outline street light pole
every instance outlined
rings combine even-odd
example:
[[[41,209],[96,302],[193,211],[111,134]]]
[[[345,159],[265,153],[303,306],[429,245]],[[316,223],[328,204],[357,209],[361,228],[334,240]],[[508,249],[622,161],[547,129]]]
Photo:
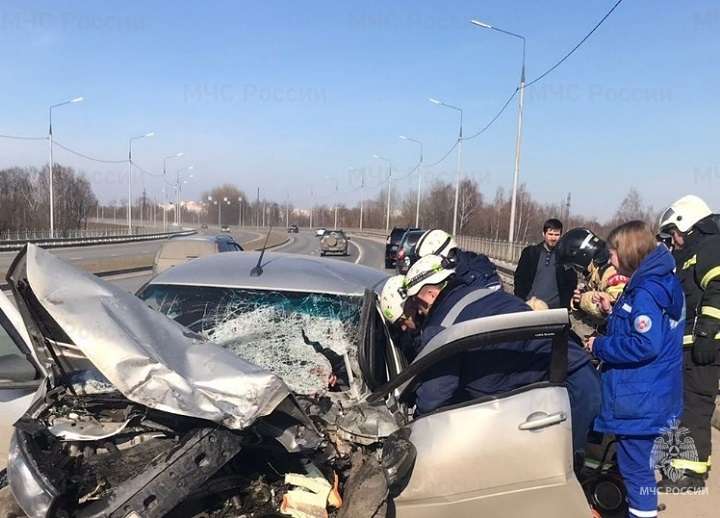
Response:
[[[313,194],[313,190],[311,187],[310,192],[310,198],[311,202],[310,207],[310,215],[309,224],[311,230],[313,227],[314,198]]]
[[[54,185],[53,162],[53,139],[52,116],[52,111],[53,109],[64,105],[83,101],[84,97],[78,97],[55,104],[49,106],[49,185],[50,225],[50,237],[51,239],[55,237],[54,226]]]
[[[163,232],[167,232],[167,218],[166,209],[167,197],[166,188],[167,184],[166,177],[166,163],[168,159],[176,159],[182,157],[185,153],[181,152],[173,155],[170,155],[163,158],[163,193],[162,191],[163,199]]]
[[[176,226],[182,225],[181,216],[181,192],[182,186],[186,181],[181,181],[180,173],[186,171],[192,171],[194,168],[194,164],[186,167],[176,170],[176,197],[175,218],[175,222]],[[191,174],[187,177],[192,179],[193,175]]]
[[[242,197],[238,197],[239,208],[238,223],[238,227],[242,227],[242,213],[243,203],[243,199]]]
[[[454,204],[453,223],[453,228],[452,233],[456,236],[457,230],[458,213],[460,184],[462,173],[462,154],[463,132],[463,112],[462,108],[448,104],[433,98],[429,98],[430,102],[442,106],[455,110],[459,112],[460,120],[458,141],[458,150],[457,173]]]
[[[129,173],[128,184],[128,215],[127,219],[128,229],[128,235],[132,235],[132,173],[133,169],[132,168],[133,164],[132,159],[132,144],[134,140],[138,140],[143,138],[150,137],[154,136],[154,132],[150,132],[139,136],[129,138],[128,168],[129,167],[128,175]],[[142,220],[142,214],[141,217]]]
[[[419,162],[417,167],[418,177],[417,195],[416,210],[416,214],[415,227],[419,229],[419,220],[421,197],[421,192],[422,168],[424,156],[423,153],[423,144],[418,140],[401,135],[400,139],[413,142],[420,146],[420,155]]]
[[[391,191],[392,169],[392,165],[390,160],[386,158],[380,156],[376,154],[372,157],[384,161],[388,164],[388,182],[387,203],[386,226],[386,232],[390,231],[389,230],[390,219],[391,201]]]
[[[483,22],[474,19],[470,22],[476,26],[485,29],[491,30],[520,39],[522,42],[522,63],[519,87],[518,116],[515,149],[515,157],[511,205],[509,236],[509,241],[514,243],[515,235],[515,226],[518,184],[519,180],[521,155],[522,136],[524,109],[524,99],[526,76],[525,72],[526,64],[526,38],[519,34],[504,30]]]

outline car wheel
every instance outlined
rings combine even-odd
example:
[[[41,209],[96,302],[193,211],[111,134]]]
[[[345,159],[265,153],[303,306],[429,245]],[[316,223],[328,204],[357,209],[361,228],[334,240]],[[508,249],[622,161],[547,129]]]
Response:
[[[385,263],[385,268],[388,269],[393,269],[394,267],[393,263],[390,261],[386,260]]]
[[[321,256],[325,256],[325,252],[323,251],[321,251],[320,254]]]

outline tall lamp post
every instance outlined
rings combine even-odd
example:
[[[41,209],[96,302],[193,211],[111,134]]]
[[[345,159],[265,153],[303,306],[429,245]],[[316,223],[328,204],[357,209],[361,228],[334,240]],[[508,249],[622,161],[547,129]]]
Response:
[[[448,104],[433,98],[429,98],[430,102],[459,112],[460,121],[459,122],[458,150],[457,173],[454,204],[453,223],[453,228],[452,232],[455,236],[457,231],[458,212],[459,198],[460,182],[462,174],[462,153],[463,131],[463,112],[462,108]]]
[[[167,217],[165,204],[167,203],[166,185],[167,187],[166,175],[167,165],[166,167],[167,160],[172,159],[177,159],[185,155],[183,152],[180,152],[175,154],[167,156],[163,158],[163,190],[162,194],[163,198],[163,231],[167,233]]]
[[[519,87],[518,118],[516,138],[514,171],[511,204],[510,226],[509,233],[509,241],[514,243],[515,235],[515,223],[516,215],[517,195],[520,167],[524,103],[525,80],[526,48],[526,38],[519,34],[504,30],[483,22],[474,19],[470,22],[476,26],[485,29],[492,30],[513,37],[520,39],[522,42],[522,63]]]
[[[423,165],[423,144],[418,140],[405,136],[401,135],[400,139],[416,143],[420,146],[420,154],[418,166],[418,180],[417,193],[416,214],[415,227],[419,229],[419,220],[421,197],[422,163]]]
[[[53,138],[52,115],[52,109],[65,105],[83,101],[84,97],[75,97],[75,98],[55,104],[49,106],[49,175],[50,219],[50,238],[55,238],[54,227],[54,205],[53,152]]]
[[[238,198],[239,209],[238,222],[238,227],[242,227],[242,219],[243,199],[240,195]]]
[[[384,161],[388,164],[388,182],[387,203],[386,226],[386,234],[389,230],[390,219],[391,201],[391,191],[392,169],[392,164],[390,160],[376,154],[373,157],[373,158]]]
[[[194,165],[189,165],[189,166],[176,170],[176,203],[175,224],[180,226],[181,222],[181,200],[180,198],[182,185],[188,182],[186,181],[181,182],[180,173],[186,171],[191,171],[194,169]],[[186,178],[191,178],[194,176],[191,174]]]
[[[129,167],[128,190],[128,215],[127,219],[128,231],[128,235],[132,235],[132,174],[133,170],[132,153],[132,145],[133,141],[148,137],[154,136],[154,132],[150,132],[143,135],[132,137],[129,140],[128,167]],[[142,220],[142,214],[141,217]]]

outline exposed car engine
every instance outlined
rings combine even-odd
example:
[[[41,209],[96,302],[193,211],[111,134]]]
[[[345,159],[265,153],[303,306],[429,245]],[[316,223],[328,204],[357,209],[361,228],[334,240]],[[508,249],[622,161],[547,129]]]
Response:
[[[53,515],[70,517],[129,516],[209,517],[250,516],[384,516],[389,489],[382,467],[383,441],[399,427],[385,406],[350,405],[341,393],[315,397],[304,396],[284,402],[275,412],[242,431],[232,431],[210,422],[158,411],[130,402],[117,392],[77,395],[73,387],[59,386],[34,406],[17,426],[18,448],[57,498]],[[353,498],[352,492],[362,491],[364,496]]]

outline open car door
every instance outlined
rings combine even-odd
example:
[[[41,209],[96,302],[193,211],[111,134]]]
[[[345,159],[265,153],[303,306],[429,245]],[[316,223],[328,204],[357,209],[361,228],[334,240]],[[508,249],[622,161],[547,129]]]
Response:
[[[417,518],[443,516],[463,517],[500,516],[507,518],[545,517],[550,518],[591,516],[590,508],[573,471],[572,436],[569,398],[564,383],[567,374],[568,316],[565,309],[539,312],[528,312],[482,318],[453,325],[436,336],[406,370],[375,392],[371,399],[382,398],[397,390],[406,394],[412,391],[414,382],[425,370],[443,360],[470,350],[514,340],[552,337],[553,343],[547,382],[533,384],[505,394],[469,401],[440,409],[412,421],[406,427],[407,436],[416,449],[416,461],[406,485],[394,500],[398,517]]]
[[[19,313],[4,293],[0,291],[0,471],[6,467],[9,443],[13,432],[14,423],[22,416],[30,405],[34,394],[44,376],[43,372],[31,351],[30,340]]]

